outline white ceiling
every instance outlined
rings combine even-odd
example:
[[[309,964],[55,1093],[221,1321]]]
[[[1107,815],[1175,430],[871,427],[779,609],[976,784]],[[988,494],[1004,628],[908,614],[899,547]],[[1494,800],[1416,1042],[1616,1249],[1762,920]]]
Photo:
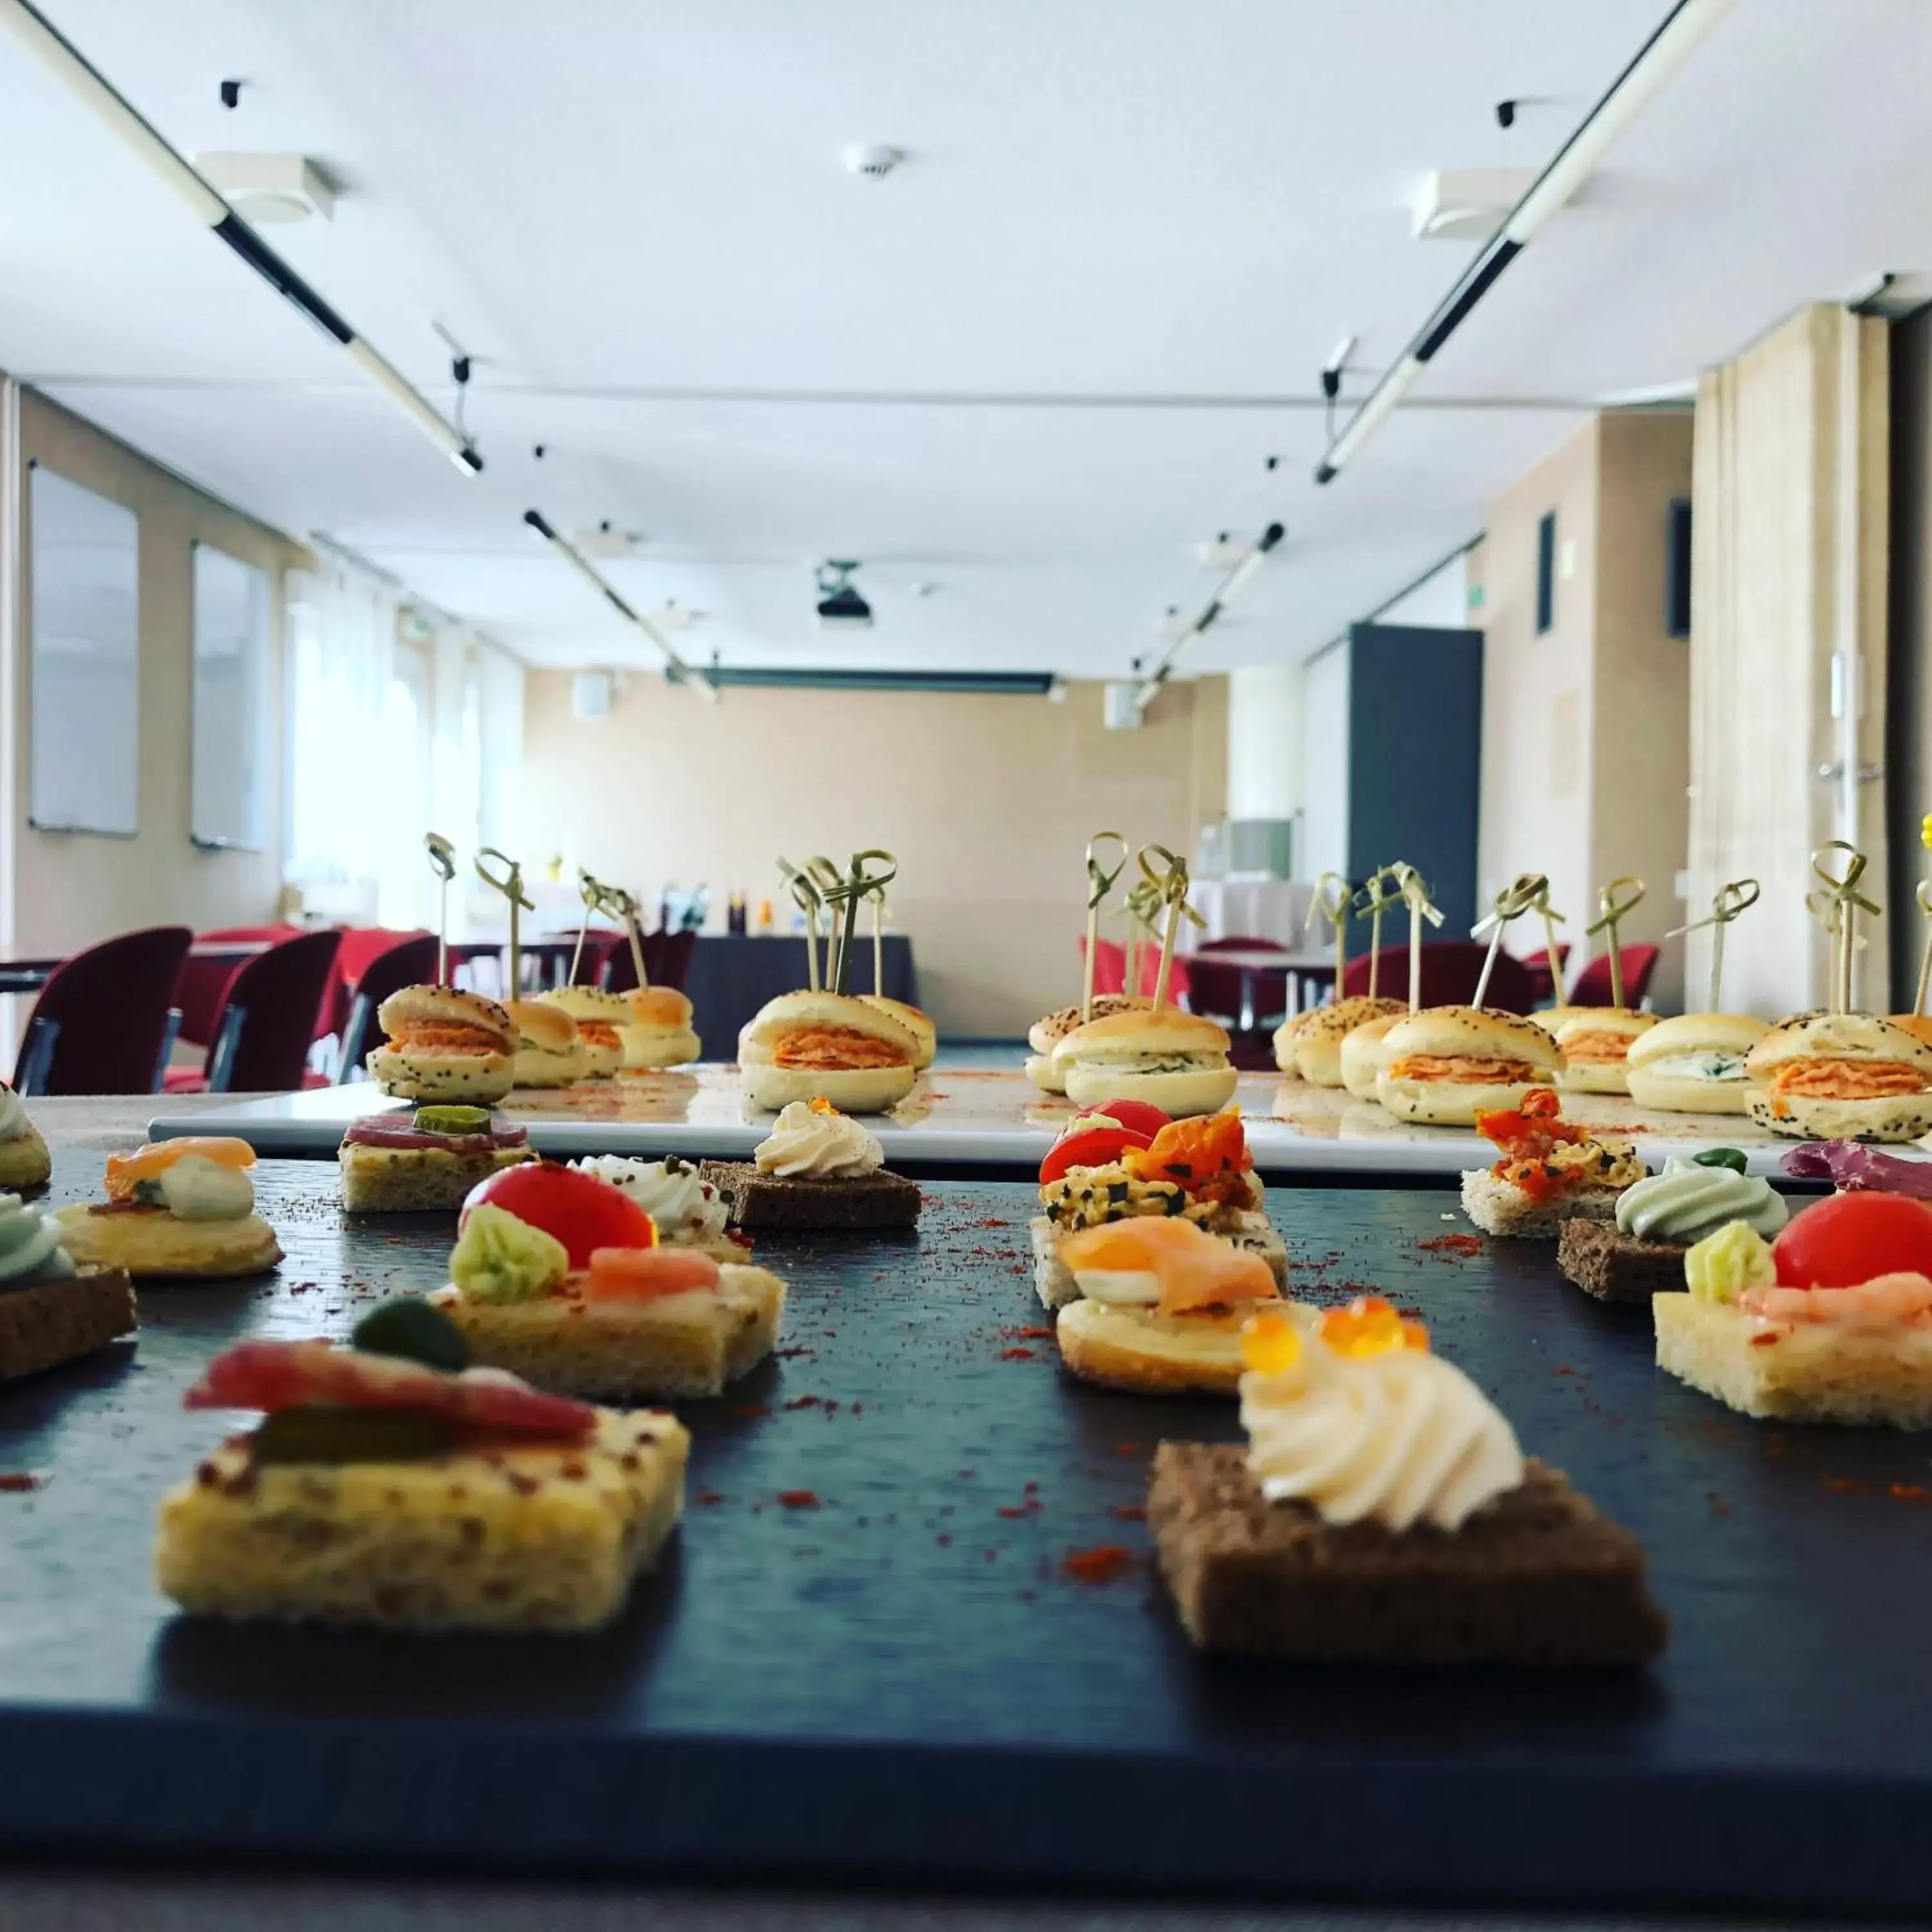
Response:
[[[1202,537],[1282,519],[1289,540],[1192,660],[1203,668],[1305,656],[1480,527],[1485,501],[1563,436],[1592,400],[1684,380],[1806,298],[1842,294],[1880,269],[1932,266],[1932,179],[1918,149],[1932,66],[1928,0],[1743,0],[1618,147],[1586,195],[1513,268],[1353,470],[1325,490],[1309,478],[1324,441],[1314,376],[1339,335],[1358,332],[1367,371],[1395,356],[1469,252],[1409,239],[1406,201],[1430,167],[1540,164],[1654,26],[1666,0],[40,0],[55,22],[178,147],[301,150],[344,183],[334,224],[271,230],[272,242],[380,350],[446,404],[440,319],[482,358],[470,410],[488,467],[466,482],[11,43],[0,50],[0,364],[284,528],[325,530],[538,663],[648,662],[650,654],[520,526],[531,504],[566,527],[610,519],[649,541],[608,573],[634,602],[707,611],[685,648],[735,662],[1124,670],[1172,604],[1193,608],[1212,585],[1192,556]],[[812,628],[812,566],[826,555],[862,557],[878,627],[856,641]],[[839,158],[854,140],[899,143],[914,158],[885,183],[854,179]],[[1551,98],[1502,136],[1490,108],[1504,94]],[[227,76],[248,82],[232,113],[217,98]]]

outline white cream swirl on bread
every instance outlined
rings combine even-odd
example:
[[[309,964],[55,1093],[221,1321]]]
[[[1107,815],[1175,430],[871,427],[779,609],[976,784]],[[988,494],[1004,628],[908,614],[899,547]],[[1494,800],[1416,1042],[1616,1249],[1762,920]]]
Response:
[[[780,1111],[771,1134],[754,1150],[754,1160],[760,1172],[779,1178],[842,1178],[859,1177],[878,1170],[884,1161],[881,1142],[855,1120],[833,1111],[816,1108],[807,1101],[793,1101]]]
[[[619,1189],[645,1210],[667,1242],[700,1240],[721,1237],[726,1231],[729,1208],[715,1189],[701,1180],[696,1167],[674,1157],[653,1162],[604,1154],[571,1162],[572,1166]]]
[[[1328,1522],[1341,1524],[1372,1519],[1398,1532],[1420,1522],[1453,1531],[1483,1504],[1522,1483],[1524,1459],[1509,1423],[1459,1369],[1428,1352],[1401,1347],[1369,1355],[1342,1356],[1305,1331],[1300,1358],[1292,1367],[1272,1373],[1247,1372],[1241,1379],[1241,1421],[1250,1437],[1249,1468],[1268,1501],[1306,1500]]]

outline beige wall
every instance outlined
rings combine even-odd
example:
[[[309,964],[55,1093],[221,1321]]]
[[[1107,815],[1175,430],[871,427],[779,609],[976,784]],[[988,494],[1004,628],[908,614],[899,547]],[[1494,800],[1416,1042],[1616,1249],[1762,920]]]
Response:
[[[1648,896],[1623,926],[1624,943],[1656,942],[1682,920],[1675,878],[1687,861],[1689,648],[1664,629],[1664,590],[1667,505],[1690,494],[1692,419],[1687,412],[1628,412],[1601,415],[1581,427],[1490,508],[1486,542],[1472,560],[1472,580],[1480,582],[1485,645],[1480,878],[1486,896],[1522,872],[1547,874],[1574,974],[1595,943],[1586,939],[1600,886],[1620,874],[1644,878]],[[1556,512],[1557,568],[1552,628],[1535,632],[1538,526],[1547,512]],[[1666,943],[1650,998],[1659,1010],[1676,1010],[1682,999],[1682,948]],[[1519,937],[1520,950],[1537,950],[1540,937]]]
[[[283,849],[281,572],[302,555],[289,541],[212,500],[76,416],[28,391],[21,394],[20,463],[36,462],[136,512],[139,518],[140,704],[139,835],[133,838],[35,832],[27,823],[28,654],[23,600],[11,710],[15,754],[14,950],[27,952],[74,949],[118,931],[165,922],[203,928],[264,921],[272,915],[280,881]],[[261,854],[200,850],[190,842],[192,668],[191,549],[202,540],[274,575],[270,839]],[[22,554],[22,596],[31,598],[30,558]]]
[[[567,673],[537,672],[528,679],[525,719],[525,811],[530,860],[557,853],[610,881],[654,894],[665,880],[709,884],[718,907],[732,889],[781,901],[774,859],[883,846],[898,856],[900,880],[891,894],[893,923],[912,935],[924,1004],[948,1034],[1018,1035],[1041,1013],[1078,997],[1077,939],[1084,921],[1083,847],[1102,827],[1192,856],[1202,826],[1222,814],[1226,796],[1226,680],[1218,676],[1171,687],[1138,732],[1104,729],[1099,683],[1072,682],[1065,703],[1006,696],[734,690],[715,706],[651,679],[634,678],[604,720],[572,719]]]

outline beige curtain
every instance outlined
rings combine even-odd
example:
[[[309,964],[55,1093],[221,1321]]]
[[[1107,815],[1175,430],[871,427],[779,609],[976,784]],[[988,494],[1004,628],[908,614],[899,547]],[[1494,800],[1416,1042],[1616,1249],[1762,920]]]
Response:
[[[1869,856],[1865,896],[1882,902],[1886,866],[1880,764],[1884,740],[1888,414],[1886,325],[1822,304],[1804,310],[1736,361],[1706,375],[1700,384],[1694,436],[1689,903],[1698,917],[1724,881],[1748,875],[1761,882],[1760,903],[1731,929],[1725,952],[1724,1007],[1773,1017],[1827,1003],[1827,946],[1822,928],[1806,910],[1813,850],[1834,837],[1849,838]],[[1864,918],[1856,980],[1858,1003],[1883,1010],[1886,999],[1884,921]],[[1687,962],[1686,1004],[1700,1008],[1707,1000],[1710,934],[1694,934]],[[1843,765],[1856,740],[1853,782],[1845,784]],[[1847,697],[1858,698],[1856,731],[1844,716]]]

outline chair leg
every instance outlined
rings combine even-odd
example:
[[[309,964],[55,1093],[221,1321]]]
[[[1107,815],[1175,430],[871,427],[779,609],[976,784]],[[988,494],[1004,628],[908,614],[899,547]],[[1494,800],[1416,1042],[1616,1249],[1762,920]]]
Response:
[[[364,1078],[364,1061],[373,1018],[374,1006],[367,995],[358,994],[352,1003],[351,1012],[342,1036],[335,1082],[340,1085]]]
[[[60,1022],[37,1016],[30,1020],[28,1035],[22,1055],[18,1091],[24,1096],[44,1094],[60,1030]]]
[[[169,1009],[165,1018],[164,1032],[150,1091],[157,1094],[163,1090],[166,1070],[170,1063],[173,1049],[178,1037],[183,1017],[182,1009],[175,1006]]]
[[[225,1011],[216,1041],[208,1052],[205,1084],[210,1093],[230,1091],[233,1066],[247,1016],[246,1010],[231,1005]]]

